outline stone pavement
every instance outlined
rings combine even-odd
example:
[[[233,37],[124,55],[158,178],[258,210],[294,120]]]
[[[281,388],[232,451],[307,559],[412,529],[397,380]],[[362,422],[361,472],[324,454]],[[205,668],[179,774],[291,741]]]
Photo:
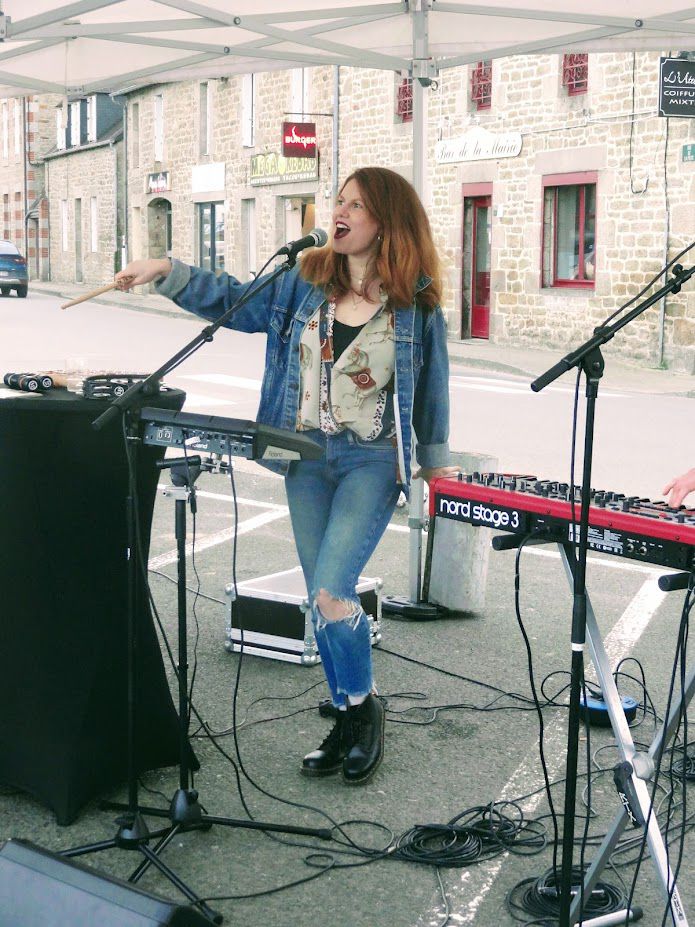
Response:
[[[449,341],[450,360],[454,364],[491,373],[532,379],[551,367],[578,345],[568,345],[566,349],[519,347],[497,344],[483,339],[470,339],[462,341]],[[603,349],[607,367],[601,384],[608,388],[660,394],[679,395],[695,398],[695,375],[630,364],[612,356],[612,344]],[[174,316],[190,316],[165,297],[154,294],[113,291],[101,295],[90,301],[95,304],[119,305],[132,310]],[[55,295],[61,302],[76,298],[90,291],[90,287],[78,284],[37,281],[31,287],[33,291]]]

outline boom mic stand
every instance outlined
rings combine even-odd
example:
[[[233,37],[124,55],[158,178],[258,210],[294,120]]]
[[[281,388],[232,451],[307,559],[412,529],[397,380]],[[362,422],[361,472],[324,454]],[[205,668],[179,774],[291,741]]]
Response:
[[[152,864],[215,924],[222,924],[222,915],[212,909],[161,860],[158,855],[179,832],[194,829],[207,829],[214,823],[228,826],[296,834],[331,840],[331,831],[326,828],[304,828],[201,814],[197,792],[189,788],[189,747],[187,735],[188,702],[187,698],[185,592],[185,544],[178,541],[179,532],[185,537],[185,498],[177,499],[177,550],[179,563],[179,663],[180,787],[173,798],[168,811],[139,807],[137,768],[135,753],[136,710],[135,686],[137,675],[136,660],[137,608],[142,592],[141,565],[136,506],[136,450],[141,440],[138,432],[140,408],[159,392],[160,380],[213,338],[215,333],[246,303],[296,264],[296,254],[290,251],[285,260],[257,286],[252,286],[225,312],[146,378],[134,384],[91,424],[99,431],[120,414],[123,418],[129,467],[129,492],[126,504],[128,531],[128,721],[127,741],[128,759],[128,805],[105,805],[125,812],[117,821],[118,831],[111,839],[62,851],[64,857],[74,857],[113,848],[139,851],[145,858],[129,877],[128,882],[136,882]],[[171,824],[162,830],[151,832],[144,820],[144,814],[168,818]],[[154,848],[148,846],[151,839],[159,838]]]
[[[565,796],[563,829],[559,927],[571,927],[572,881],[580,709],[587,616],[586,571],[595,413],[599,382],[603,376],[605,363],[599,348],[613,338],[616,333],[651,306],[669,294],[679,292],[683,284],[695,274],[695,266],[686,270],[679,264],[673,268],[673,278],[653,294],[611,325],[596,327],[593,337],[569,354],[531,383],[531,388],[535,393],[540,391],[573,367],[581,368],[586,378],[586,411],[580,518],[580,530],[575,561],[572,565],[573,587],[573,607],[571,641],[571,672]],[[589,927],[590,921],[583,921]]]

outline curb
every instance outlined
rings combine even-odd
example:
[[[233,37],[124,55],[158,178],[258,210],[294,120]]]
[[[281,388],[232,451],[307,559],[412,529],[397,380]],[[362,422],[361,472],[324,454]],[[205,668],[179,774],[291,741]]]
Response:
[[[457,353],[458,342],[451,342],[449,349],[449,358],[450,366],[462,369],[485,371],[531,380],[537,377],[538,373],[525,368],[483,357],[463,356]],[[100,296],[91,300],[92,303],[138,312],[143,312],[169,318],[182,319],[192,322],[199,321],[197,317],[170,303],[172,308],[167,308],[166,303],[161,306],[148,301],[146,297],[130,296],[127,302],[116,296]],[[613,385],[612,389],[630,392],[695,399],[695,388],[675,388],[671,390],[631,384],[627,386]],[[39,283],[30,287],[33,291],[65,301],[75,298],[81,294],[43,286]],[[639,372],[639,368],[635,368],[632,374]]]

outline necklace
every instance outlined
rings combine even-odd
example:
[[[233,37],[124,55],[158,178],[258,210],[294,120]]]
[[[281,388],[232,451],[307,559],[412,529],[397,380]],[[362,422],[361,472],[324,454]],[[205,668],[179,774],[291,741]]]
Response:
[[[367,301],[364,295],[361,295],[351,288],[349,292],[352,303],[352,309],[354,310],[362,303]]]

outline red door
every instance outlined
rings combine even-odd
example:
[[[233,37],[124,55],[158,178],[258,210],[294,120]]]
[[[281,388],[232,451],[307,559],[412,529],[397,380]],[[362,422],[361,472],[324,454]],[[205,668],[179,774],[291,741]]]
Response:
[[[475,197],[472,204],[471,259],[471,337],[488,339],[489,335],[490,293],[490,238],[491,196]]]

